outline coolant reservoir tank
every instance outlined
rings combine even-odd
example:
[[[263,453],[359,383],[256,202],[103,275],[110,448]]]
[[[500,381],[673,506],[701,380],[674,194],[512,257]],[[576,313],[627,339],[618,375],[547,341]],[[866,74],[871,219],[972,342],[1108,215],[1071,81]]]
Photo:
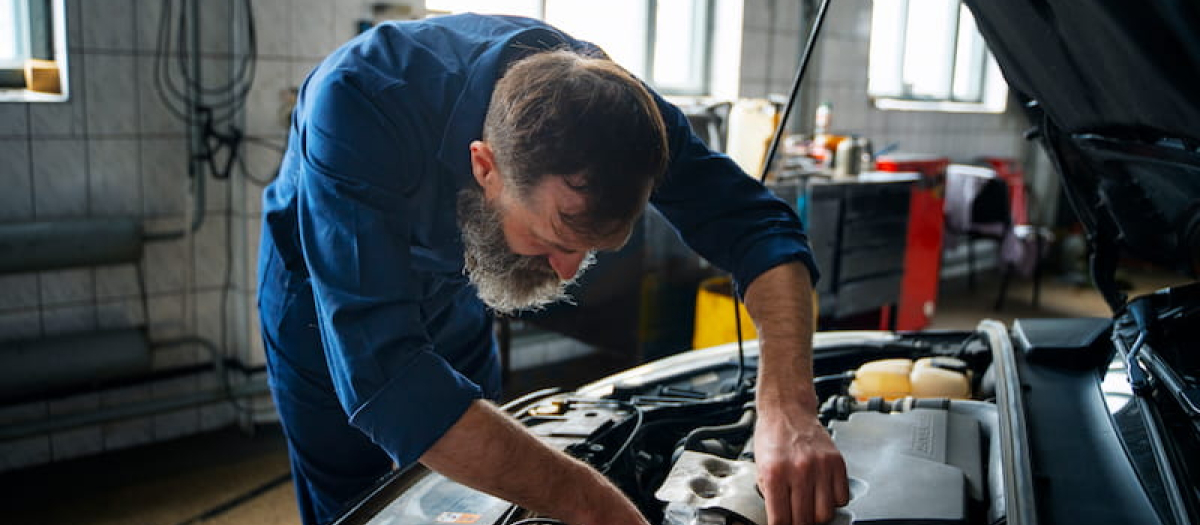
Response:
[[[849,388],[849,394],[860,399],[867,399],[875,397],[881,397],[891,400],[910,395],[911,387],[909,377],[913,367],[913,362],[908,359],[886,359],[865,363],[855,372],[855,377]]]
[[[920,359],[916,362],[910,375],[911,395],[918,398],[953,398],[966,399],[971,397],[969,372],[965,363],[958,359],[950,357],[930,357]]]
[[[930,357],[920,359],[914,362],[908,359],[888,359],[869,362],[864,364],[856,371],[854,380],[849,387],[849,394],[861,400],[865,400],[876,397],[892,400],[910,396],[921,398],[956,398],[965,399],[971,397],[969,372],[965,363],[959,359],[948,357]]]

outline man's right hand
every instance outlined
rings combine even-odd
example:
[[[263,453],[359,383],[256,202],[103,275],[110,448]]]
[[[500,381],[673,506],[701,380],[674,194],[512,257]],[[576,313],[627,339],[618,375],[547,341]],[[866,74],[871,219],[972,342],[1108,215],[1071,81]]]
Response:
[[[460,483],[509,501],[533,511],[560,519],[572,525],[649,525],[634,504],[601,474],[585,464],[545,444],[516,421],[486,401],[476,400],[459,419],[420,459],[424,465]]]

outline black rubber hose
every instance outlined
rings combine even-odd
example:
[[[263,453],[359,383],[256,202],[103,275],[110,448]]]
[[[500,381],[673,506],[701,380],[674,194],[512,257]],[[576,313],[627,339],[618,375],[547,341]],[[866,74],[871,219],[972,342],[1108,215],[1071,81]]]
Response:
[[[689,432],[684,439],[683,450],[694,450],[694,447],[703,440],[707,439],[731,436],[748,431],[752,429],[755,421],[755,412],[754,408],[747,408],[743,413],[742,417],[736,422],[731,424],[701,427],[698,427]]]

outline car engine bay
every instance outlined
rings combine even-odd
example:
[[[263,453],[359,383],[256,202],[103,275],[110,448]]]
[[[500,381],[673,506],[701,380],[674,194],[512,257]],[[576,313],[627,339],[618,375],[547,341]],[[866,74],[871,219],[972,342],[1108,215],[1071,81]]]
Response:
[[[846,460],[852,498],[831,523],[937,523],[992,524],[1004,521],[1004,497],[991,351],[979,331],[931,334],[858,333],[858,339],[818,345],[814,359],[817,392],[822,404],[819,416]],[[651,523],[670,525],[767,525],[764,499],[758,489],[753,447],[755,354],[739,359],[726,348],[690,352],[636,368],[568,393],[535,393],[506,405],[536,436],[599,469],[635,502]],[[368,523],[469,523],[509,525],[535,514],[427,471],[395,489],[402,493],[382,507]]]

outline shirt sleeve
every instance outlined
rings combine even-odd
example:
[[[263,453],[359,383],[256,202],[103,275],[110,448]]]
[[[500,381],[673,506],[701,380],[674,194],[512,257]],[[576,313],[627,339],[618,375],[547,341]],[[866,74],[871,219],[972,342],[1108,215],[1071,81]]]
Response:
[[[797,261],[806,265],[815,287],[819,274],[803,226],[793,209],[774,195],[756,179],[749,176],[728,156],[712,151],[693,133],[685,115],[676,107],[655,94],[655,98],[667,126],[670,160],[666,179],[652,194],[651,201],[673,225],[688,245],[715,265],[731,273],[740,293],[760,274],[780,264]]]
[[[303,119],[297,127],[303,159],[298,192],[299,235],[314,294],[318,321],[327,363],[339,399],[351,422],[403,465],[415,461],[458,420],[473,400],[483,397],[481,389],[438,355],[424,326],[421,310],[422,283],[411,271],[409,236],[412,204],[406,194],[404,173],[423,173],[427,156],[421,154],[429,133],[408,116],[382,112],[372,98],[357,87],[352,77],[336,72],[309,82]]]

